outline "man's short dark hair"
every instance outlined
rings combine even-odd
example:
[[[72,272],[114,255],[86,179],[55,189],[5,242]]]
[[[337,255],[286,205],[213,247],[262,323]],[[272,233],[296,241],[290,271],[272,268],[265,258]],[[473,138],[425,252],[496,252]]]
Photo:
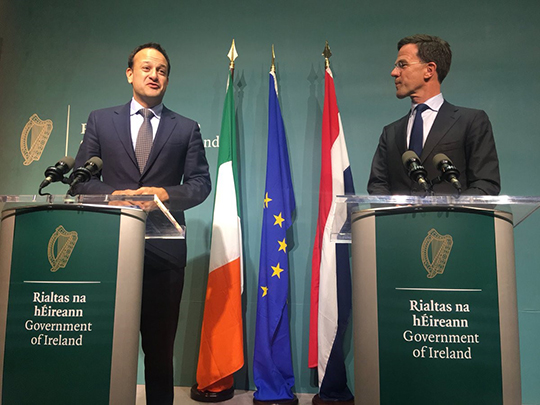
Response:
[[[143,44],[136,47],[130,54],[128,58],[128,67],[133,70],[133,60],[135,55],[140,51],[144,49],[151,48],[152,48],[160,52],[165,58],[167,62],[168,67],[167,76],[168,77],[170,73],[171,67],[170,61],[168,56],[166,52],[161,46],[160,44],[152,42],[148,42],[150,43]]]
[[[422,61],[427,63],[431,62],[435,62],[439,81],[441,84],[447,75],[450,69],[452,54],[449,44],[445,41],[438,37],[424,34],[417,34],[401,39],[398,43],[398,52],[405,44],[415,44],[418,48],[418,56]]]

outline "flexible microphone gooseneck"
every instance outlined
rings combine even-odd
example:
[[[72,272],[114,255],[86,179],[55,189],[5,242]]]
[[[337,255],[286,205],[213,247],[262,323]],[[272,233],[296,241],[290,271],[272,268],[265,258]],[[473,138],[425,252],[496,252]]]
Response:
[[[69,184],[70,188],[68,192],[71,195],[73,195],[73,189],[77,184],[86,182],[90,180],[92,176],[98,173],[102,168],[103,164],[102,160],[98,157],[92,157],[86,161],[84,165],[74,170]]]
[[[450,183],[458,192],[460,195],[462,191],[462,186],[458,179],[460,174],[459,170],[457,168],[450,159],[444,153],[440,153],[435,155],[433,159],[433,164],[441,173],[440,178]]]
[[[41,183],[39,187],[39,194],[43,196],[41,190],[46,187],[51,183],[60,181],[64,182],[65,178],[64,176],[72,169],[75,163],[75,159],[69,156],[65,156],[57,162],[54,166],[50,166],[46,169],[44,174],[46,177]]]
[[[423,188],[426,193],[431,193],[431,186],[429,181],[426,177],[427,175],[427,171],[422,164],[417,154],[411,150],[407,150],[402,156],[402,161],[404,166],[407,171],[409,177]]]

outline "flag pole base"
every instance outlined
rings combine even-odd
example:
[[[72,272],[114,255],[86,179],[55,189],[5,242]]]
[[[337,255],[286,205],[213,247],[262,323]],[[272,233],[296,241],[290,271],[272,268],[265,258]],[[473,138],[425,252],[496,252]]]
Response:
[[[254,405],[298,405],[299,402],[297,396],[293,394],[293,398],[291,399],[277,400],[272,400],[268,401],[258,400],[254,398],[253,397],[253,401]]]
[[[337,400],[338,401],[328,400],[324,400],[320,398],[319,394],[317,394],[313,397],[312,402],[312,404],[315,405],[354,405],[354,398],[350,400],[341,401]]]
[[[228,389],[217,392],[206,391],[202,391],[197,388],[197,383],[191,387],[190,394],[191,399],[200,402],[204,402],[213,403],[225,401],[233,398],[234,394],[234,386]]]

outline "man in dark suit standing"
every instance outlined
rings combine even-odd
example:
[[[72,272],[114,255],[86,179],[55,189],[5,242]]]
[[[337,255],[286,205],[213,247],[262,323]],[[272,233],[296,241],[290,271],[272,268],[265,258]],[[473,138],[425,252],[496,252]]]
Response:
[[[132,195],[155,194],[167,205],[179,223],[185,224],[183,211],[203,202],[210,192],[211,186],[208,165],[198,124],[166,108],[162,102],[169,81],[170,65],[168,56],[159,44],[147,43],[136,48],[128,58],[127,80],[133,87],[133,99],[125,105],[94,111],[89,116],[83,141],[76,158],[76,167],[82,166],[90,157],[97,156],[103,160],[103,169],[87,183],[81,184],[74,190],[79,194],[123,194]],[[173,356],[174,340],[177,327],[186,260],[186,240],[148,240],[145,247],[141,324],[142,347],[145,354],[146,395],[148,404],[173,404]]]
[[[420,34],[404,38],[398,42],[398,56],[391,74],[395,79],[396,95],[399,99],[410,97],[412,105],[410,113],[384,128],[373,160],[367,189],[369,194],[386,195],[396,194],[413,195],[423,195],[424,191],[417,183],[410,179],[402,163],[402,154],[408,150],[415,150],[426,170],[428,179],[434,179],[440,174],[432,162],[433,157],[440,153],[446,154],[461,173],[459,180],[463,186],[463,194],[474,195],[497,195],[500,190],[499,164],[490,121],[484,111],[455,106],[445,101],[441,92],[441,84],[450,68],[452,54],[448,43],[438,37]],[[435,194],[456,194],[456,189],[448,183],[444,182],[432,186]]]

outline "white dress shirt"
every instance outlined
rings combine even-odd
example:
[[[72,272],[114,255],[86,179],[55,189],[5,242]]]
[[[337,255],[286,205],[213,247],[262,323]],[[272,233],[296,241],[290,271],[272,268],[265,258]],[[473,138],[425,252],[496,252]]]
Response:
[[[439,94],[429,99],[423,103],[429,107],[422,113],[423,125],[423,139],[422,146],[424,145],[438,113],[440,108],[444,102],[444,99],[442,93]],[[407,131],[407,144],[409,148],[410,139],[412,128],[416,111],[415,109],[418,104],[411,104],[411,111],[408,122]]]
[[[139,104],[133,97],[130,106],[130,126],[132,142],[135,151],[136,143],[137,139],[140,128],[144,121],[144,117],[137,112],[144,107]],[[163,108],[163,104],[162,103],[149,109],[154,113],[150,120],[152,126],[153,134],[153,140],[155,138],[160,121]]]

